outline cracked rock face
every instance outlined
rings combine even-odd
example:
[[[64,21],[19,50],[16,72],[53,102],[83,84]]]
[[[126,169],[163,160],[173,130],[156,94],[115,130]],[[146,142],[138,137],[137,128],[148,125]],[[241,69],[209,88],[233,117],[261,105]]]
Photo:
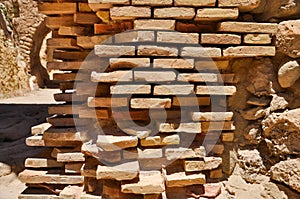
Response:
[[[283,183],[287,185],[293,189],[299,192],[300,192],[300,160],[299,158],[297,159],[289,159],[291,160],[282,161],[273,166],[270,170],[271,172],[271,177],[272,179]]]

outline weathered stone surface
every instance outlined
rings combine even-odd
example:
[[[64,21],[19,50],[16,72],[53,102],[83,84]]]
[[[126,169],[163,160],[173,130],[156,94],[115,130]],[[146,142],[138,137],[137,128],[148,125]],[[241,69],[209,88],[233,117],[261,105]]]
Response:
[[[194,67],[194,60],[192,59],[154,59],[153,66],[155,68],[164,68],[181,69],[193,69]]]
[[[165,191],[165,189],[164,180],[160,171],[141,171],[139,176],[139,180],[137,183],[127,184],[123,184],[121,187],[121,191],[124,193],[146,194],[159,194]]]
[[[130,1],[128,0],[88,0],[89,4],[97,3],[98,4],[118,4],[129,5],[130,3]]]
[[[186,173],[184,172],[180,172],[176,173],[168,175],[165,176],[166,180],[166,186],[169,187],[183,187],[191,185],[204,184],[205,184],[206,181],[205,176],[204,174],[196,174],[186,175]]]
[[[115,43],[130,43],[135,42],[133,43],[142,42],[154,42],[154,32],[152,31],[128,31],[130,32],[125,32],[118,34],[114,35]]]
[[[199,95],[234,95],[236,92],[236,87],[234,86],[197,86],[196,94]]]
[[[220,23],[219,24],[219,31],[231,32],[248,33],[277,33],[278,29],[278,25],[273,23],[263,23],[245,22],[222,22]]]
[[[222,163],[222,158],[218,157],[204,157],[204,164],[205,162],[204,170],[211,170],[219,167]]]
[[[243,42],[246,44],[270,44],[271,42],[271,38],[269,34],[246,34],[244,37]]]
[[[219,0],[219,7],[238,7],[241,12],[247,12],[253,10],[259,6],[261,1],[262,0]]]
[[[145,20],[141,19],[139,20],[135,20],[134,23],[134,29],[139,30],[149,29],[150,30],[175,30],[175,20],[151,19]]]
[[[211,71],[222,70],[224,69],[225,70],[227,69],[229,65],[229,61],[227,60],[211,60],[203,61],[199,60],[201,61],[195,61],[195,68],[199,71],[203,71],[201,70],[207,71],[207,70]]]
[[[173,100],[172,105],[175,106],[185,107],[185,106],[189,107],[198,106],[209,106],[210,104],[210,97],[197,97],[196,99],[192,97],[173,97]]]
[[[154,87],[154,95],[188,95],[194,93],[194,86],[192,85],[159,85]]]
[[[174,0],[175,6],[200,6],[198,7],[207,6],[215,6],[216,0]]]
[[[166,6],[170,5],[168,6],[172,5],[172,0],[132,0],[132,5],[144,5],[159,6]]]
[[[200,195],[203,197],[214,198],[215,198],[221,193],[221,189],[222,185],[219,183],[206,183],[208,184],[204,184],[204,193]]]
[[[8,175],[12,172],[12,170],[11,166],[1,162],[0,165],[0,177],[2,177]]]
[[[188,33],[170,32],[159,32],[161,31],[157,32],[157,42],[162,43],[174,43],[179,44],[177,43],[188,44],[198,44],[199,42],[199,34],[197,33]]]
[[[196,16],[195,21],[216,21],[233,19],[237,19],[239,12],[237,8],[205,8],[201,9],[198,9],[197,12]]]
[[[279,110],[284,110],[286,107],[287,109],[288,103],[285,99],[284,97],[279,96],[275,94],[272,95],[273,97],[271,101],[270,106],[268,110],[270,110],[272,112]]]
[[[110,57],[118,57],[124,55],[135,55],[135,46],[128,46],[120,45],[116,46],[110,45],[95,45],[95,54],[99,56]]]
[[[137,177],[139,173],[139,165],[137,161],[133,161],[135,162],[129,162],[117,165],[118,166],[104,166],[98,165],[97,170],[97,179],[112,179],[120,181],[123,180],[131,180]]]
[[[31,134],[33,135],[37,135],[42,134],[52,126],[51,124],[47,123],[44,123],[31,127]]]
[[[128,98],[110,98],[106,97],[102,98],[101,97],[97,98],[93,97],[89,97],[87,101],[88,108],[89,107],[106,107],[110,108],[111,107],[123,107],[128,105]]]
[[[75,186],[69,186],[65,187],[59,194],[59,197],[62,199],[70,199],[79,198],[81,195],[83,191],[83,187]]]
[[[109,61],[110,67],[114,69],[125,68],[145,67],[150,67],[150,59],[148,58],[111,58]]]
[[[25,161],[25,167],[36,168],[49,168],[62,167],[63,165],[64,164],[60,163],[53,159],[39,158],[27,158]]]
[[[85,161],[84,153],[83,155],[81,152],[75,153],[76,152],[72,153],[58,153],[57,156],[57,161],[60,162],[81,162]]]
[[[40,12],[46,15],[64,14],[74,14],[76,12],[77,8],[76,3],[56,3],[50,2],[52,3],[43,3],[39,4],[38,8]]]
[[[283,183],[287,185],[293,189],[299,192],[300,192],[300,183],[299,185],[300,177],[300,160],[299,158],[297,159],[292,159],[280,162],[271,167],[270,172],[271,170],[271,177],[272,179]]]
[[[188,82],[218,82],[218,76],[217,74],[209,73],[179,73],[177,79],[179,80],[177,81]]]
[[[178,50],[177,48],[169,47],[154,46],[146,45],[140,45],[142,46],[138,46],[138,55],[145,56],[168,56],[173,57],[178,55]]]
[[[137,126],[135,127],[129,126],[128,123],[125,122],[125,124],[123,123],[118,123],[119,128],[123,131],[129,135],[133,135],[138,137],[139,139],[143,139],[147,137],[151,134],[151,129],[149,129]]]
[[[122,7],[114,7],[110,9],[110,15],[111,19],[116,20],[130,20],[138,18],[147,18],[151,17],[151,9],[148,7],[141,7],[129,6],[127,6]]]
[[[134,71],[134,80],[137,82],[168,82],[175,81],[176,77],[176,73],[172,71]]]
[[[241,111],[241,114],[244,119],[249,120],[256,120],[261,118],[265,116],[266,114],[266,110],[264,108],[260,107],[255,107],[257,108],[253,108],[246,110]]]
[[[191,158],[202,158],[206,156],[206,151],[204,147],[202,145],[201,147],[192,149],[190,148],[181,148],[183,147],[175,148],[167,148],[165,151],[165,155],[168,160],[184,159]]]
[[[147,149],[141,150],[143,149],[138,149],[138,158],[141,159],[153,159],[162,158],[163,156],[163,154],[162,149]]]
[[[36,135],[26,138],[26,142],[25,140],[27,146],[45,146],[45,141],[44,143],[43,136],[41,135]]]
[[[197,57],[195,58],[208,57],[215,58],[220,57],[222,56],[220,48],[200,47],[184,47],[183,49],[182,47],[181,53],[180,55],[184,57]]]
[[[69,163],[65,164],[65,173],[72,174],[80,174],[81,172],[82,167],[84,163],[82,162],[78,162],[80,163]]]
[[[241,44],[241,36],[233,34],[221,34],[207,33],[203,33],[205,34],[201,34],[201,44]]]
[[[276,51],[275,47],[269,46],[239,46],[237,47],[230,47],[226,49],[223,50],[223,55],[226,57],[249,57],[266,56],[275,56],[276,52]]]
[[[110,83],[117,82],[129,82],[133,80],[133,78],[132,71],[115,71],[107,73],[98,73],[94,71],[91,74],[91,81],[94,82]]]
[[[193,112],[192,115],[193,121],[225,121],[229,121],[231,120],[233,116],[233,112]]]
[[[292,86],[300,77],[300,66],[298,62],[296,61],[290,61],[281,66],[278,72],[278,81],[281,87],[283,88],[287,88]]]
[[[111,42],[111,36],[109,35],[98,35],[94,36],[83,36],[77,37],[77,45],[85,49],[93,49],[95,45],[96,45],[100,44],[105,43],[107,44]]]
[[[111,94],[150,94],[151,92],[151,86],[149,85],[117,85],[115,86],[111,86],[110,89]]]
[[[195,16],[195,12],[194,8],[178,7],[171,7],[167,8],[155,8],[154,11],[154,17],[157,18],[167,18],[184,19],[191,19]]]
[[[201,127],[201,123],[182,123],[176,128],[174,124],[170,123],[163,123],[159,125],[159,131],[165,133],[173,133],[177,132],[192,133],[200,133],[202,132]]]
[[[223,176],[223,172],[221,168],[219,169],[211,170],[209,176],[211,179],[221,179]]]
[[[135,147],[137,146],[138,142],[138,141],[137,137],[133,136],[121,136],[103,135],[98,135],[97,142],[97,146],[98,146],[104,150],[107,151],[114,151],[126,148]]]
[[[153,98],[132,98],[130,102],[130,107],[136,109],[143,109],[160,108],[171,108],[171,99]]]

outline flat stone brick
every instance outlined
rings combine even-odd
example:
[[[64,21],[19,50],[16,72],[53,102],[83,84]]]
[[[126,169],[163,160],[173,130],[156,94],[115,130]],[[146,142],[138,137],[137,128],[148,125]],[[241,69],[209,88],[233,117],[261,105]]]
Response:
[[[179,73],[178,76],[177,80],[179,81],[186,82],[218,82],[218,75],[213,73]]]
[[[175,134],[175,135],[164,136],[162,139],[162,145],[176,145],[180,144],[180,139],[179,135]]]
[[[232,34],[222,34],[204,33],[206,34],[201,34],[201,44],[241,44],[241,36]]]
[[[51,124],[47,123],[44,123],[31,127],[31,134],[33,135],[37,135],[42,134],[52,126]]]
[[[141,140],[141,145],[144,146],[155,146],[172,145],[176,145],[180,143],[180,139],[179,135],[175,134],[177,135],[162,136],[158,136],[148,137],[144,139]]]
[[[42,2],[38,4],[38,9],[40,13],[47,15],[64,14],[72,14],[76,13],[77,9],[77,7],[76,3],[57,3],[51,2],[51,3],[46,2]]]
[[[194,86],[192,85],[159,85],[154,87],[154,95],[188,95],[194,93]]]
[[[111,94],[150,94],[151,92],[151,86],[149,85],[117,85],[115,86],[111,86],[110,89]]]
[[[165,56],[174,57],[178,56],[178,50],[177,48],[169,47],[156,46],[146,45],[140,45],[142,46],[138,46],[138,55],[143,56]]]
[[[143,5],[158,6],[168,6],[172,5],[173,1],[174,0],[132,0],[132,5]]]
[[[155,8],[154,11],[154,17],[157,18],[167,18],[184,19],[190,19],[194,18],[195,14],[195,10],[194,8],[178,7],[170,7],[168,8]]]
[[[135,99],[131,99],[130,103],[130,107],[136,109],[143,109],[162,108],[171,108],[171,99],[147,98],[133,98]]]
[[[75,153],[75,152],[73,153],[58,153],[57,156],[57,161],[60,162],[84,162],[85,160],[84,154],[80,153],[82,152]]]
[[[118,4],[128,5],[130,4],[130,0],[88,0],[89,3],[106,4],[116,4],[120,5]]]
[[[94,34],[106,34],[110,35],[122,32],[133,29],[133,23],[130,21],[125,21],[120,23],[104,24],[94,24]]]
[[[195,21],[216,21],[232,19],[237,19],[239,15],[239,10],[236,8],[220,9],[222,8],[204,8],[202,9],[198,9],[197,12],[196,16]]]
[[[84,163],[69,163],[65,164],[65,173],[72,174],[79,174],[81,173],[81,169]]]
[[[205,61],[196,61],[195,64],[195,68],[200,71],[205,70],[205,71],[207,70],[211,71],[220,70],[226,70],[229,66],[229,61],[227,60],[209,60]]]
[[[247,12],[252,10],[256,8],[260,5],[261,1],[262,0],[219,0],[218,2],[218,6],[221,7],[238,7],[241,12]]]
[[[60,163],[55,160],[51,159],[41,158],[27,158],[25,161],[25,167],[28,168],[28,167],[33,168],[51,168],[62,167],[65,165],[62,163]]]
[[[143,149],[138,149],[138,158],[141,159],[151,159],[162,158],[163,156],[163,154],[162,149],[147,149],[141,150]]]
[[[87,103],[88,107],[104,107],[108,108],[113,107],[127,107],[128,105],[128,99],[126,98],[117,98],[103,97],[101,98],[89,97],[87,101],[88,101]]]
[[[115,166],[110,167],[108,166],[104,166],[98,165],[96,175],[97,175],[97,179],[111,179],[120,181],[123,180],[131,180],[137,177],[139,173],[139,163],[136,161],[132,162],[129,162],[125,163]]]
[[[120,45],[116,46],[110,45],[95,45],[95,54],[99,56],[108,57],[118,57],[124,55],[135,55],[135,46],[128,46]]]
[[[169,187],[185,187],[191,185],[205,184],[206,182],[205,175],[203,174],[196,174],[186,175],[185,172],[180,172],[176,173],[168,175],[165,176],[166,180],[166,186]]]
[[[183,159],[194,158],[202,158],[206,156],[206,151],[204,147],[202,146],[199,147],[201,148],[193,148],[195,149],[189,148],[181,148],[183,147],[175,148],[167,148],[165,151],[165,155],[168,161],[169,160]]]
[[[134,80],[137,82],[171,82],[176,80],[176,73],[172,71],[134,71]]]
[[[90,34],[90,29],[85,27],[75,26],[63,26],[59,28],[58,33],[59,35],[72,36],[77,36],[81,35]]]
[[[138,141],[137,137],[133,136],[122,136],[104,135],[98,135],[97,142],[97,146],[98,146],[104,150],[107,151],[115,151],[120,150],[126,148],[136,147],[138,143]]]
[[[224,121],[226,122],[203,122],[201,123],[202,127],[202,131],[204,132],[213,131],[218,131],[222,130],[226,131],[230,130],[231,131],[235,130],[235,125],[234,127],[233,122],[229,121]]]
[[[154,31],[131,31],[129,32],[121,33],[114,36],[115,40],[115,43],[119,43],[142,42],[154,42]]]
[[[234,138],[235,136],[233,132],[229,133],[222,133],[222,136],[221,137],[223,142],[230,142],[234,141]]]
[[[111,43],[111,36],[109,35],[98,35],[94,36],[81,36],[77,37],[77,45],[85,49],[93,49],[95,45],[98,45],[104,43]]]
[[[110,9],[110,16],[112,20],[132,20],[138,18],[150,18],[151,16],[151,8],[147,7],[141,7],[129,6],[125,6],[123,7],[114,7]]]
[[[175,30],[175,20],[152,19],[142,20],[144,19],[134,20],[134,29],[139,30],[149,29],[150,30]]]
[[[212,198],[216,198],[221,192],[222,184],[220,183],[207,183],[209,184],[204,184],[204,193],[202,195],[203,197]]]
[[[165,43],[188,44],[198,44],[199,42],[199,34],[197,33],[188,33],[170,32],[157,32],[157,42],[161,43]]]
[[[214,7],[216,3],[216,0],[174,0],[175,6],[193,6],[197,7],[208,6],[212,6]]]
[[[234,95],[236,92],[236,87],[234,86],[197,86],[196,90],[196,94],[199,95]]]
[[[174,96],[172,105],[174,106],[178,106],[182,107],[187,106],[209,106],[211,102],[210,97],[199,97],[195,98],[191,97],[175,97]]]
[[[246,44],[270,44],[271,42],[271,38],[269,34],[246,34],[244,37],[243,42]]]
[[[130,68],[128,69],[139,67],[150,67],[150,58],[112,58],[109,60],[110,66],[110,67],[114,69],[125,68]]]
[[[113,4],[105,3],[106,4],[102,3],[95,3],[99,0],[89,0],[88,6],[90,7],[92,11],[96,12],[100,10],[107,9],[111,9],[109,8],[113,7]]]
[[[276,52],[276,48],[272,46],[240,46],[236,47],[230,47],[228,48],[223,50],[223,55],[226,57],[250,57],[269,56],[275,56]]]
[[[278,24],[272,23],[264,23],[246,22],[222,22],[218,24],[218,29],[219,31],[228,32],[247,33],[273,33],[273,34],[277,33],[278,29]]]
[[[233,116],[233,112],[193,112],[192,115],[193,121],[197,122],[200,121],[229,121],[231,120]]]
[[[164,68],[181,69],[193,69],[194,67],[194,59],[154,59],[153,68]]]
[[[119,82],[131,82],[133,79],[132,71],[115,71],[107,73],[98,73],[94,71],[91,74],[91,81],[94,82],[108,83]]]
[[[163,133],[174,133],[179,132],[186,133],[201,133],[201,123],[181,123],[177,129],[174,124],[170,123],[161,123],[159,126],[159,131]]]
[[[210,170],[218,168],[222,163],[222,158],[220,157],[204,157],[204,161],[205,165],[204,170]]]
[[[183,47],[181,51],[181,56],[186,57],[194,57],[198,58],[205,57],[217,58],[222,56],[221,50],[220,48],[198,47]]]

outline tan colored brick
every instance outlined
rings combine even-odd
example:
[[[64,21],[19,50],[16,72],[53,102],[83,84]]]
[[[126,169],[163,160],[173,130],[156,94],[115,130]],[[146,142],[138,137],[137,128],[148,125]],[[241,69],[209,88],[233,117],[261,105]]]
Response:
[[[216,2],[216,0],[174,0],[175,6],[198,6],[196,7],[205,6],[215,6]]]
[[[132,0],[132,5],[143,5],[158,6],[168,6],[172,5],[173,1],[171,0]]]
[[[161,123],[159,126],[159,131],[163,133],[174,133],[179,132],[188,133],[200,133],[202,132],[201,127],[201,123],[181,123],[177,129],[174,124],[170,123]]]
[[[138,55],[145,56],[167,56],[174,57],[178,55],[178,50],[177,48],[169,47],[154,46],[148,45],[140,45],[142,46],[138,46]]]
[[[275,56],[276,52],[276,48],[272,46],[240,46],[236,47],[230,47],[228,48],[223,50],[223,55],[226,57],[250,57],[269,56]]]
[[[133,136],[121,136],[103,135],[98,135],[97,142],[97,146],[98,146],[104,150],[107,151],[114,151],[126,148],[135,147],[137,146],[138,142],[138,141],[137,137]]]
[[[31,134],[33,135],[37,135],[42,134],[52,126],[51,124],[47,123],[44,123],[31,127]]]
[[[94,3],[93,4],[94,0],[89,0],[91,1],[88,3],[89,7],[93,10],[92,11],[96,12],[100,10],[107,9],[111,9],[109,8],[113,7],[113,4],[106,4]],[[95,0],[96,1],[98,0]]]
[[[154,87],[154,95],[188,95],[194,93],[194,86],[192,85],[159,85]]]
[[[97,17],[104,23],[109,23],[110,21],[110,12],[107,10],[100,10],[96,12]]]
[[[202,158],[206,156],[206,151],[204,147],[202,146],[198,147],[200,148],[193,148],[195,149],[189,148],[181,148],[183,147],[175,148],[167,148],[165,151],[165,155],[168,161],[169,160],[183,159],[194,158]]]
[[[196,16],[195,21],[216,21],[232,19],[237,19],[239,14],[239,12],[237,8],[230,8],[226,9],[216,8],[205,8],[201,9],[198,9],[197,12]]]
[[[110,57],[118,57],[124,55],[135,55],[135,46],[130,46],[120,45],[116,46],[110,45],[95,45],[95,54],[99,56]]]
[[[188,175],[184,172],[177,172],[179,173],[174,173],[169,175],[165,175],[166,182],[166,186],[169,187],[185,187],[190,185],[205,184],[206,182],[205,175],[203,174],[194,174]]]
[[[77,45],[85,49],[93,49],[95,45],[98,45],[104,43],[111,43],[111,36],[109,35],[101,35],[97,36],[81,36],[77,37]]]
[[[134,20],[134,29],[139,30],[149,29],[150,30],[175,30],[175,20],[152,19],[142,20],[144,19]]]
[[[71,153],[58,153],[57,156],[57,161],[60,162],[84,162],[85,160],[84,154],[83,154],[80,152],[75,152]]]
[[[75,26],[64,26],[59,28],[58,33],[59,35],[72,36],[76,36],[88,34],[91,32],[91,29],[85,27]]]
[[[110,88],[111,94],[150,94],[151,92],[151,86],[149,85],[119,85],[115,86],[111,86]]]
[[[76,3],[53,3],[55,2],[48,3],[42,2],[38,4],[38,9],[40,13],[47,15],[64,14],[72,14],[76,13],[77,9],[77,7]]]
[[[115,69],[122,68],[128,68],[143,67],[150,67],[150,58],[111,58],[109,62],[110,63],[110,67]]]
[[[93,25],[101,22],[101,20],[97,17],[96,13],[84,13],[76,12],[74,15],[74,21],[76,24],[89,25]]]
[[[51,39],[47,39],[47,46],[52,48],[61,49],[78,49],[78,46],[76,44],[76,40],[72,38],[49,38]]]
[[[247,12],[252,10],[256,8],[260,5],[261,1],[262,0],[219,0],[218,2],[219,7],[238,7],[241,12]]]
[[[157,18],[167,18],[184,19],[190,19],[194,18],[195,14],[195,12],[194,8],[178,7],[170,7],[168,8],[155,8],[154,11],[154,17]]]
[[[175,135],[164,136],[162,139],[162,145],[176,145],[180,144],[180,139],[179,135],[175,134]]]
[[[123,7],[114,7],[110,9],[110,16],[112,20],[132,20],[138,18],[150,18],[151,16],[151,9],[148,7],[139,7],[129,6],[125,6]]]
[[[225,142],[230,142],[234,141],[234,137],[235,137],[233,132],[229,133],[222,133],[222,141]]]
[[[176,73],[172,71],[134,71],[134,80],[137,82],[168,82],[175,81],[176,79]]]
[[[118,4],[128,5],[130,4],[130,0],[90,0],[87,2],[91,3],[104,4],[116,4],[120,5]]]
[[[137,177],[139,172],[139,163],[136,161],[132,162],[131,162],[120,164],[116,166],[108,167],[110,166],[104,166],[98,165],[97,170],[97,179],[111,179],[120,181],[123,180],[131,180]]]
[[[174,96],[172,105],[174,106],[178,106],[182,107],[187,106],[209,106],[210,104],[210,97],[199,97],[195,98],[191,97],[175,97]]]
[[[218,78],[217,74],[211,73],[182,73],[178,74],[178,81],[187,82],[218,82]]]
[[[198,44],[199,42],[199,34],[197,33],[188,33],[170,32],[157,32],[157,42],[162,43],[172,43],[193,44]]]
[[[64,166],[63,163],[60,163],[55,160],[51,159],[41,158],[27,158],[25,161],[25,167],[36,168],[51,168],[62,167]]]
[[[176,145],[180,143],[180,139],[179,135],[175,134],[175,135],[162,136],[158,136],[148,137],[144,139],[141,140],[141,145],[144,146],[155,146],[172,145]]]
[[[194,67],[194,59],[154,59],[153,68],[164,68],[181,69],[193,69]]]
[[[205,57],[217,58],[222,56],[221,50],[220,48],[198,47],[183,47],[181,51],[181,56],[186,57]]]
[[[197,122],[200,121],[229,121],[231,120],[233,116],[233,112],[193,112],[192,115],[193,121]]]
[[[114,36],[115,40],[115,43],[122,43],[139,42],[154,42],[154,31],[131,31],[129,32],[121,33]]]
[[[196,94],[199,95],[234,95],[236,92],[236,87],[234,86],[197,86],[196,90]]]
[[[205,33],[206,34],[201,34],[201,44],[241,44],[241,36],[232,34],[221,34]]]
[[[131,82],[133,79],[132,71],[115,71],[107,73],[98,73],[94,71],[91,74],[91,81],[94,82],[102,82],[106,83],[119,82]]]
[[[248,34],[244,36],[243,42],[246,44],[270,44],[271,42],[271,38],[269,34]]]
[[[138,158],[141,159],[151,159],[162,158],[163,156],[162,149],[147,149],[141,150],[143,149],[138,149]]]
[[[92,12],[92,10],[89,6],[88,3],[78,3],[78,8],[79,12]]]
[[[47,16],[45,19],[46,26],[51,29],[58,29],[63,26],[73,26],[75,25],[74,20],[74,19],[73,15],[63,15],[65,16],[57,17],[51,17]]]
[[[171,99],[167,99],[151,98],[133,98],[135,99],[131,99],[130,103],[130,107],[136,109],[144,109],[161,108],[171,108]]]
[[[192,172],[197,171],[210,170],[218,168],[222,163],[222,158],[218,157],[204,157],[204,161],[192,160],[185,160],[184,163],[184,167],[186,172]]]
[[[43,136],[41,135],[33,135],[35,136],[31,136],[25,139],[27,140],[25,142],[27,146],[45,146],[45,141],[43,140]]]
[[[115,107],[126,107],[128,104],[128,99],[126,98],[119,98],[101,97],[102,98],[89,97],[87,103],[88,107],[108,107],[106,108]]]
[[[195,64],[195,68],[199,71],[206,70],[204,71],[209,70],[226,70],[229,66],[229,61],[227,60],[209,60],[205,61],[199,60],[201,61],[196,61]]]
[[[278,25],[274,23],[264,23],[246,22],[222,22],[218,24],[218,30],[220,31],[229,32],[248,33],[273,33],[273,34],[277,33],[278,29]]]

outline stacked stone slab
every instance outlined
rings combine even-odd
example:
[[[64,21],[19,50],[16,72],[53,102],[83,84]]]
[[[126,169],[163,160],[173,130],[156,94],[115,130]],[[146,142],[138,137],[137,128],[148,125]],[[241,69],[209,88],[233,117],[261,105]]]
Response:
[[[220,186],[217,182],[223,178],[222,163],[224,144],[234,141],[234,130],[233,113],[226,109],[226,98],[236,94],[235,80],[230,67],[230,60],[236,58],[275,56],[275,48],[272,42],[272,36],[277,30],[277,24],[269,23],[244,22],[245,17],[243,13],[258,7],[260,0],[243,1],[239,0],[110,0],[65,0],[58,2],[50,0],[39,3],[39,11],[46,15],[46,25],[52,29],[52,38],[47,41],[48,69],[59,71],[54,74],[54,80],[60,81],[61,93],[53,95],[56,100],[63,103],[49,108],[50,117],[46,127],[34,127],[34,135],[27,139],[27,145],[48,147],[50,152],[42,157],[28,158],[25,165],[27,168],[19,177],[31,187],[40,187],[53,193],[44,192],[44,198],[110,198],[114,199],[143,198],[214,198],[220,193]],[[35,193],[29,191],[23,193],[19,198],[39,198],[41,193]],[[142,126],[151,125],[150,129],[136,128],[136,123]]]

